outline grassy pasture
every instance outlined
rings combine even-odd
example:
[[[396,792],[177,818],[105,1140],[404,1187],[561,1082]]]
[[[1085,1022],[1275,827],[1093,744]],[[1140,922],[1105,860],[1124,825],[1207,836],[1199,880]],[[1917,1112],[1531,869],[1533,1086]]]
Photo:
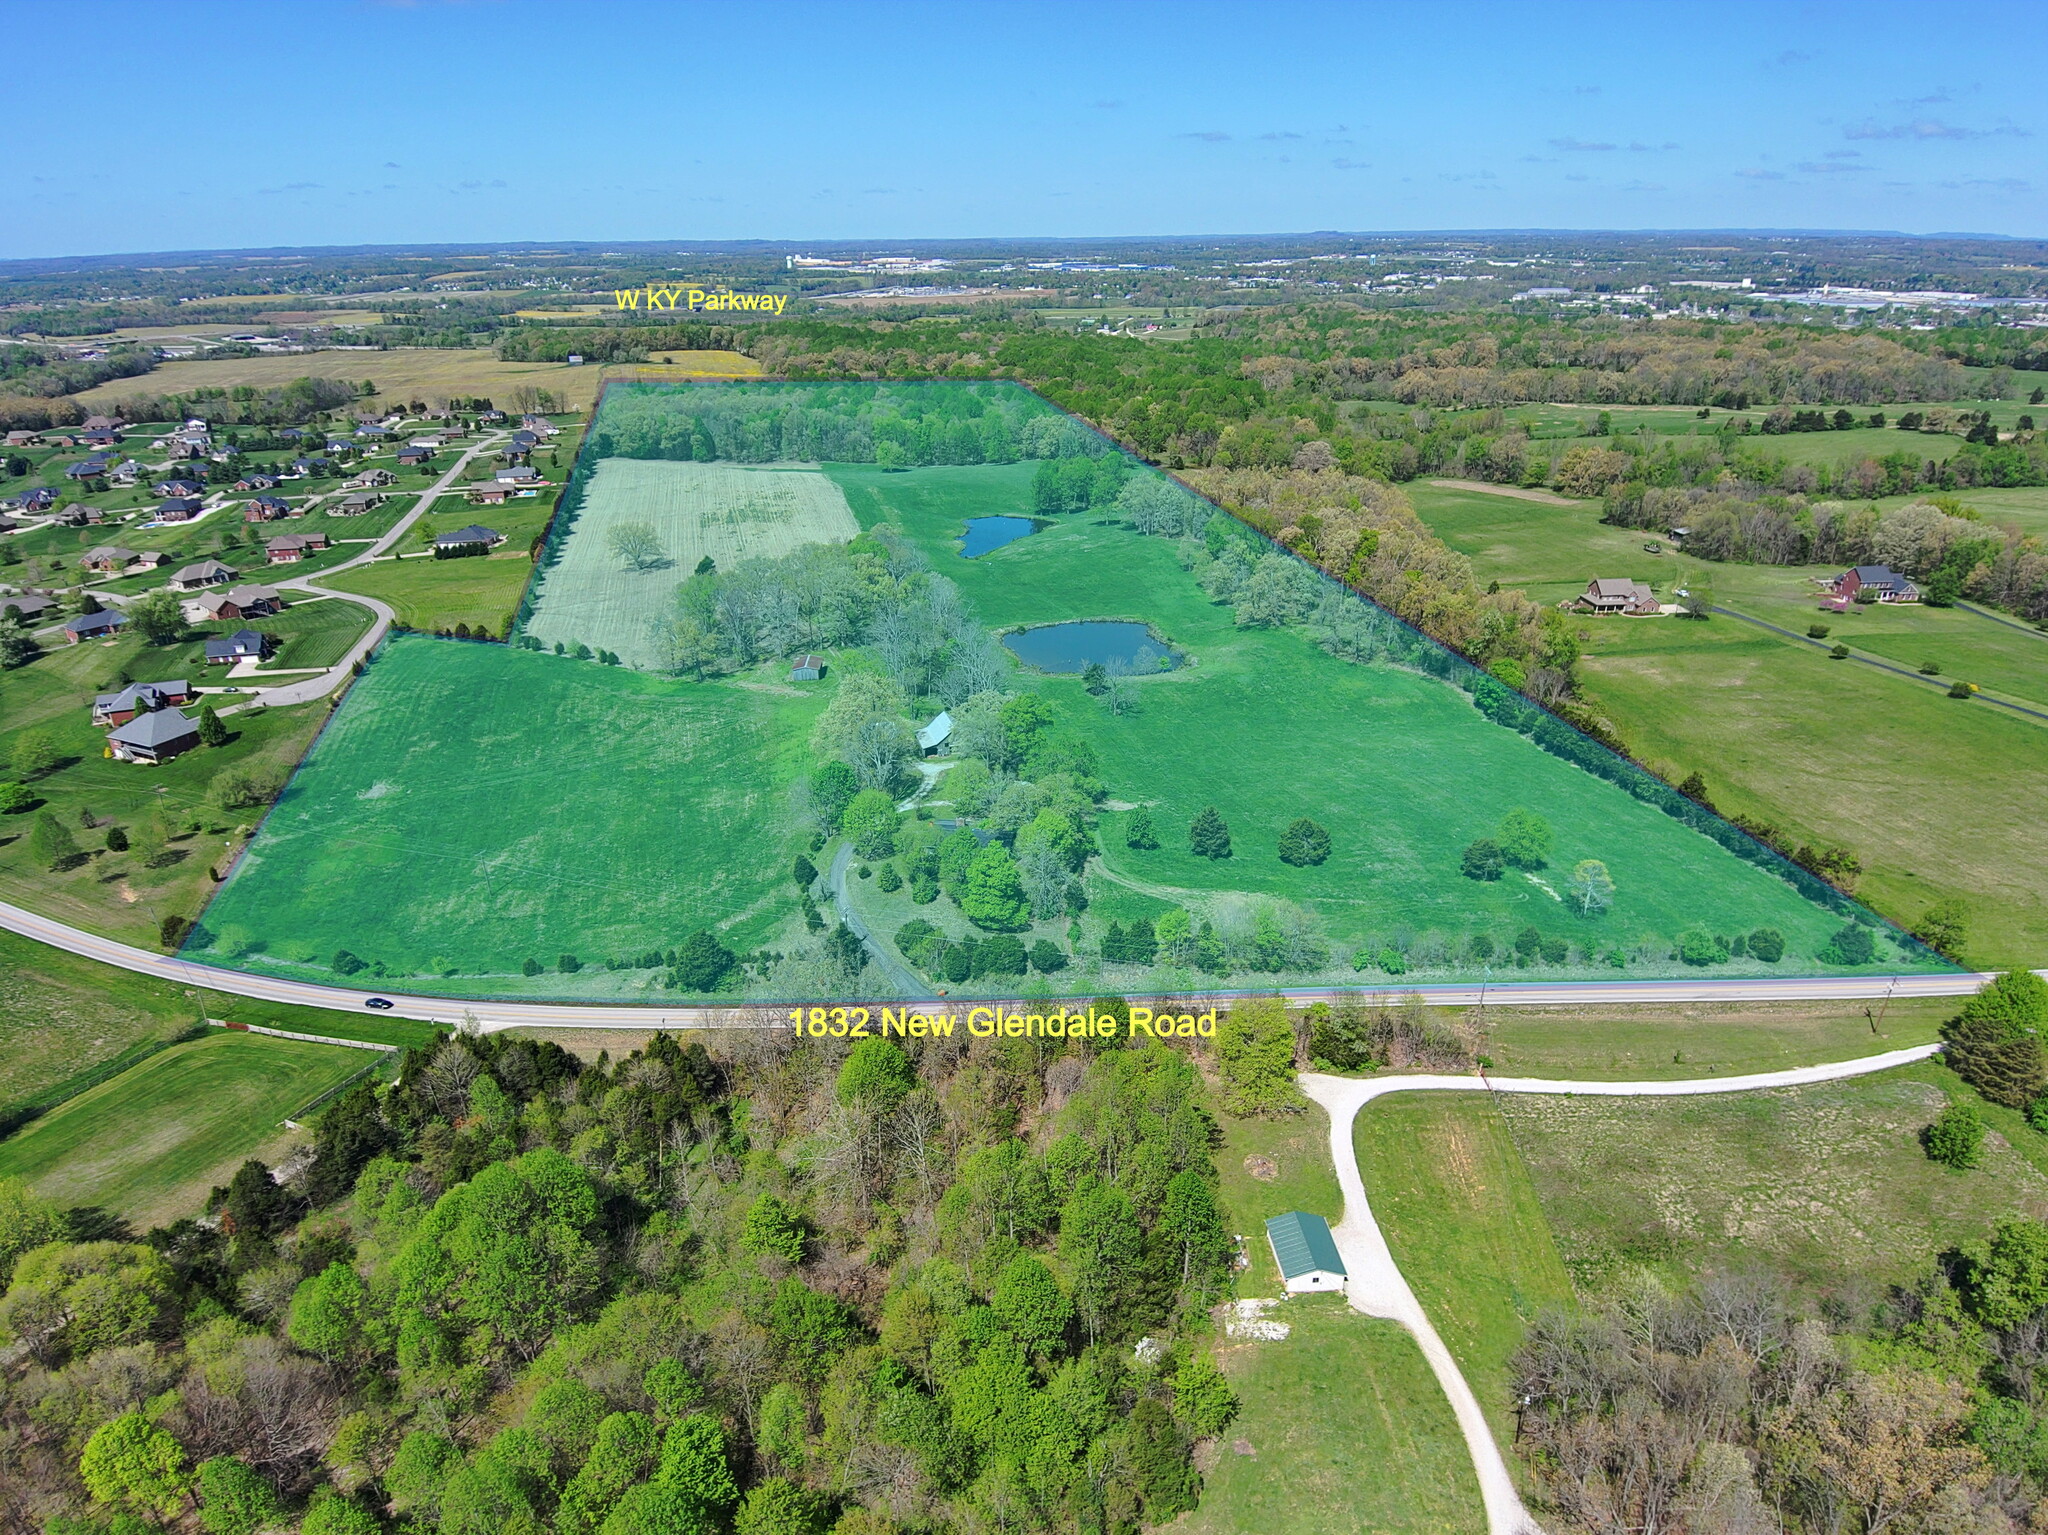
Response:
[[[323,580],[330,588],[376,597],[392,605],[402,626],[427,631],[451,629],[458,623],[484,627],[502,637],[532,572],[529,547],[545,526],[553,504],[545,495],[496,507],[472,507],[458,497],[441,497],[419,525],[434,536],[478,521],[506,535],[506,541],[486,556],[447,560],[424,557],[381,560]]]
[[[1474,1390],[1505,1453],[1513,1448],[1514,1422],[1508,1363],[1537,1315],[1572,1303],[1571,1284],[1506,1124],[1489,1094],[1420,1093],[1379,1099],[1363,1108],[1354,1123],[1354,1143],[1364,1184],[1393,1256]]]
[[[1926,1064],[1837,1083],[1725,1096],[1663,1099],[1593,1099],[1503,1094],[1498,1107],[1521,1154],[1568,1268],[1583,1291],[1623,1282],[1644,1268],[1669,1280],[1715,1269],[1764,1272],[1794,1286],[1874,1301],[1885,1284],[1908,1280],[1951,1244],[1981,1237],[2001,1216],[2048,1214],[2048,1147],[2016,1114],[1996,1122],[1980,1169],[1957,1174],[1928,1160],[1917,1139],[1951,1096],[1971,1096],[1944,1067]]]
[[[715,928],[738,951],[773,938],[798,908],[787,870],[792,852],[787,790],[808,761],[801,745],[822,697],[671,680],[509,648],[398,635],[355,686],[206,914],[193,956],[248,971],[402,987],[407,976],[440,994],[662,997],[651,970],[606,971],[605,959],[673,947],[701,926]],[[373,965],[350,980],[329,968],[343,948]],[[558,972],[564,953],[582,961],[580,973]],[[520,974],[528,958],[547,967],[539,977]]]
[[[601,381],[601,368],[551,363],[502,362],[487,350],[419,348],[165,362],[144,377],[111,381],[74,396],[88,411],[131,397],[184,393],[200,387],[228,388],[243,385],[274,389],[304,376],[374,382],[381,399],[398,400],[490,397],[502,408],[511,409],[513,392],[524,385],[548,389],[579,412],[590,407]]]
[[[1723,616],[1703,624],[1664,619],[1585,619],[1582,676],[1588,696],[1645,760],[1675,780],[1698,767],[1721,808],[1773,820],[1793,836],[1846,844],[1867,866],[1857,894],[1894,919],[1910,923],[1938,899],[1957,895],[1973,912],[1972,958],[1981,964],[2039,963],[2048,950],[2048,919],[2036,890],[2048,860],[2048,835],[2033,807],[2048,788],[2039,723],[1855,662],[1831,662],[1823,649]],[[1472,558],[1477,577],[1521,586],[1539,600],[1561,601],[1596,575],[1627,576],[1653,583],[1662,596],[1688,581],[1710,587],[1718,604],[1803,635],[1813,621],[1829,625],[1828,641],[1914,668],[1927,658],[1941,662],[1944,680],[1961,678],[2029,704],[2048,695],[2048,640],[1967,610],[1890,605],[1820,613],[1813,579],[1833,570],[1715,563],[1642,552],[1648,536],[1599,524],[1597,502],[1569,508],[1417,485],[1408,490],[1418,512],[1451,546]]]
[[[1498,945],[1525,924],[1576,941],[1674,934],[1698,922],[1730,932],[1780,925],[1790,946],[1783,970],[1811,969],[1813,954],[1840,923],[1779,880],[1511,733],[1486,724],[1457,690],[1403,669],[1343,664],[1294,633],[1238,629],[1179,566],[1171,544],[1078,516],[970,562],[953,545],[966,516],[1027,509],[1030,465],[889,473],[851,465],[832,468],[862,524],[896,521],[992,627],[1070,618],[1144,618],[1193,655],[1193,666],[1133,683],[1134,709],[1115,719],[1072,678],[1038,677],[1033,685],[1095,745],[1112,795],[1152,806],[1163,847],[1146,853],[1126,849],[1113,827],[1104,838],[1104,872],[1153,895],[1203,907],[1234,894],[1291,898],[1316,910],[1332,937],[1353,943],[1404,924],[1417,930],[1490,931]],[[1544,884],[1523,875],[1486,885],[1458,876],[1458,851],[1519,804],[1538,810],[1557,829],[1557,854]],[[1605,860],[1621,892],[1611,913],[1593,924],[1573,916],[1552,891],[1575,859]],[[1279,831],[1304,814],[1329,828],[1336,848],[1326,865],[1299,871],[1277,861]],[[1213,802],[1231,827],[1235,856],[1219,863],[1191,855],[1184,840],[1192,817]]]
[[[227,1182],[242,1161],[253,1156],[272,1161],[308,1135],[285,1129],[281,1121],[376,1060],[369,1052],[223,1031],[168,1049],[58,1107],[0,1145],[0,1176],[22,1176],[37,1194],[63,1205],[99,1205],[127,1218],[139,1229],[193,1211],[210,1187]]]
[[[650,632],[650,622],[671,610],[677,585],[707,556],[727,570],[749,558],[779,556],[804,543],[842,543],[859,531],[840,488],[826,475],[809,469],[609,458],[598,464],[559,557],[541,573],[534,610],[522,630],[546,644],[582,642],[618,653],[628,665],[655,670],[659,660]],[[606,540],[610,530],[632,522],[653,526],[664,556],[649,568],[634,568],[611,551]]]
[[[1417,1345],[1401,1326],[1352,1313],[1337,1296],[1293,1298],[1271,1315],[1293,1328],[1285,1340],[1245,1342],[1218,1347],[1218,1361],[1244,1406],[1205,1467],[1201,1507],[1164,1528],[1188,1535],[1477,1535],[1486,1528],[1478,1486],[1452,1413]]]

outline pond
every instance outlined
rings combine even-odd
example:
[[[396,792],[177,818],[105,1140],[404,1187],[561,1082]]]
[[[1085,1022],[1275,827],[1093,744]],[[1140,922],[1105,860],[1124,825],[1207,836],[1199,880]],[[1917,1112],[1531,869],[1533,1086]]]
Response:
[[[1146,623],[1115,621],[1076,621],[1035,627],[1003,636],[1003,643],[1025,664],[1048,673],[1081,673],[1092,663],[1120,663],[1127,675],[1143,675],[1176,668],[1183,659],[1171,647],[1155,637]]]
[[[1038,531],[1039,524],[1034,518],[1000,515],[968,519],[960,553],[967,558],[978,557]]]

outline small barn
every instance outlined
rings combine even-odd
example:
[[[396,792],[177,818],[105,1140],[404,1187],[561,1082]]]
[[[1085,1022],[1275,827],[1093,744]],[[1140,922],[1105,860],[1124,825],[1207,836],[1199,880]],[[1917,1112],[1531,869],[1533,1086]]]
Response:
[[[917,742],[920,755],[928,757],[939,753],[949,740],[954,727],[949,712],[943,711],[917,733]]]
[[[1325,1218],[1296,1210],[1270,1219],[1265,1223],[1268,1241],[1289,1294],[1341,1291],[1348,1275]]]
[[[825,658],[808,654],[797,657],[792,663],[790,681],[813,681],[822,679],[826,666]]]

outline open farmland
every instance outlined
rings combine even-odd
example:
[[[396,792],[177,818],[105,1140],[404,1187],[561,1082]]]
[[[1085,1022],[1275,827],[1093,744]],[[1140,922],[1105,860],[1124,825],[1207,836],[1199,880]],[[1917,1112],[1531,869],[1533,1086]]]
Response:
[[[726,570],[750,558],[779,556],[802,544],[846,542],[859,531],[838,484],[815,468],[609,458],[597,463],[571,528],[539,579],[533,610],[522,630],[546,645],[583,643],[615,652],[629,665],[654,670],[659,658],[650,634],[651,622],[671,609],[676,586],[707,557]],[[660,547],[659,557],[639,566],[612,551],[611,532],[629,523],[650,526]]]
[[[262,389],[277,388],[304,377],[328,377],[374,383],[381,397],[401,400],[488,397],[509,408],[515,391],[523,386],[551,390],[569,409],[587,410],[597,394],[603,370],[595,366],[501,361],[490,351],[437,348],[417,348],[169,361],[144,376],[114,380],[74,396],[86,410],[99,410],[125,399],[249,385]]]
[[[222,1031],[162,1051],[121,1075],[70,1100],[0,1144],[0,1177],[21,1176],[35,1193],[60,1205],[99,1205],[143,1228],[190,1213],[201,1205],[209,1188],[227,1182],[245,1157],[260,1156],[275,1161],[311,1134],[288,1129],[282,1121],[377,1061],[368,1051]]]
[[[444,994],[662,997],[657,969],[606,970],[604,961],[672,949],[698,928],[715,927],[736,951],[773,939],[797,910],[787,798],[818,697],[668,679],[499,646],[398,635],[383,648],[324,733],[209,908],[187,951],[235,969],[368,985],[416,976],[420,988]],[[361,958],[363,971],[334,966],[342,950]]]

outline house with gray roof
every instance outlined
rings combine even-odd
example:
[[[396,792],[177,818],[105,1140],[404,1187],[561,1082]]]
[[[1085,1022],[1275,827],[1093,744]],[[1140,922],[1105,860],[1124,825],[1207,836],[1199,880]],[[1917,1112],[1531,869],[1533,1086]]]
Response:
[[[181,679],[152,683],[137,683],[115,692],[95,695],[92,718],[94,724],[103,727],[118,726],[145,712],[189,703],[195,695],[188,682]]]
[[[262,660],[266,654],[267,637],[257,631],[244,628],[222,638],[211,638],[205,641],[205,658],[208,665],[233,664],[247,660]]]
[[[931,756],[940,751],[950,739],[954,726],[948,711],[943,711],[918,731],[916,737],[920,756]]]
[[[111,755],[115,760],[157,766],[199,745],[198,726],[174,707],[140,713],[108,734],[107,740]]]
[[[474,550],[480,548],[487,549],[504,542],[505,536],[485,526],[473,524],[452,532],[437,536],[434,541],[437,552],[441,550]]]
[[[232,581],[239,572],[215,559],[208,559],[181,568],[172,574],[168,584],[174,589],[191,591]]]
[[[110,610],[97,613],[77,615],[62,626],[68,643],[76,644],[85,640],[109,637],[127,622],[124,614]]]

